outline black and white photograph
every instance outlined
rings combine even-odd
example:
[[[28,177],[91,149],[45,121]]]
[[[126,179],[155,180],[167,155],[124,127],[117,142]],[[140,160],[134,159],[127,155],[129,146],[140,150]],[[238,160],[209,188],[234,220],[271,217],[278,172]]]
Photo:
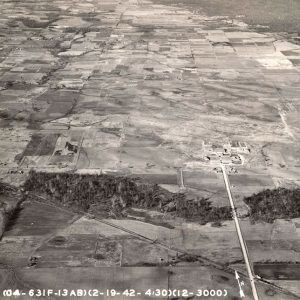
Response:
[[[0,300],[244,300],[300,300],[300,0],[0,0]]]

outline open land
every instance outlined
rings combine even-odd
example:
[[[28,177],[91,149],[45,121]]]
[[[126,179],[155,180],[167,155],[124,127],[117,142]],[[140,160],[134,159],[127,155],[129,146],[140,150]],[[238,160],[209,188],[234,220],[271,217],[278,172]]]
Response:
[[[259,299],[300,299],[300,212],[298,203],[300,179],[300,125],[299,121],[300,91],[299,1],[256,1],[156,0],[72,0],[30,1],[0,0],[0,236],[0,291],[11,289],[27,292],[31,289],[114,289],[120,291],[134,289],[141,292],[135,299],[197,299],[197,289],[227,291],[226,299],[241,299],[237,271],[245,299],[254,299],[238,233],[232,215],[237,215],[253,272]],[[148,289],[189,290],[190,295],[144,295]],[[225,166],[236,211],[232,213],[220,165]],[[59,295],[44,295],[43,299],[61,299]],[[98,299],[112,299],[106,295],[99,295]],[[125,295],[117,295],[113,299],[126,299]],[[28,295],[19,295],[19,299],[28,299]],[[276,205],[272,206],[272,197],[276,197]],[[95,299],[89,295],[81,299]],[[217,299],[212,295],[206,299]]]

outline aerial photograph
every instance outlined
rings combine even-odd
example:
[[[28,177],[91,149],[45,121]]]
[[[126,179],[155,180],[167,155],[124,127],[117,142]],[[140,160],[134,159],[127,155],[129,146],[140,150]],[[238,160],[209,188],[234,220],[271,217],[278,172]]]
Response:
[[[0,0],[0,300],[99,300],[218,300],[300,300],[300,0]]]

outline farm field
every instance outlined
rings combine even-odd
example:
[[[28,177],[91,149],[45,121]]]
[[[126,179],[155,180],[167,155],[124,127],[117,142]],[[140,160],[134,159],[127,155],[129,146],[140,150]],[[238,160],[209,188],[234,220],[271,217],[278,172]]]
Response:
[[[144,292],[148,289],[188,289],[190,299],[196,299],[197,289],[226,290],[229,300],[239,299],[243,291],[246,299],[254,299],[246,257],[251,267],[259,299],[299,299],[300,207],[291,195],[296,195],[300,185],[299,152],[300,55],[298,14],[300,7],[298,1],[257,0],[253,2],[190,0],[119,0],[88,1],[74,0],[28,1],[0,0],[0,289],[18,289],[27,291],[31,288],[134,289],[142,291],[135,299],[148,299]],[[284,215],[282,207],[288,207],[293,213]],[[187,298],[182,295],[174,295],[173,300]],[[248,250],[245,256],[241,236]],[[243,233],[238,234],[236,220]],[[158,299],[172,299],[161,294]],[[98,299],[112,298],[103,294]],[[269,200],[276,195],[273,205]],[[114,299],[125,299],[124,294]]]

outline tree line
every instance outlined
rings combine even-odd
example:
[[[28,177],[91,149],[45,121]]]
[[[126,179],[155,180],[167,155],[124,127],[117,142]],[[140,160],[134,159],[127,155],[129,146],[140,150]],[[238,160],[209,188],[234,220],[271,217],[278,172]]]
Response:
[[[151,209],[172,214],[172,215],[199,222],[202,224],[209,222],[219,222],[232,219],[230,206],[216,207],[206,198],[201,198],[189,199],[184,193],[172,193],[162,188],[156,184],[152,184],[142,181],[138,178],[108,175],[92,175],[68,173],[44,173],[31,171],[28,179],[24,185],[24,190],[42,194],[48,198],[63,205],[71,207],[75,207],[85,212],[96,212],[98,215],[118,217],[125,217],[126,209],[131,207]]]
[[[277,219],[287,219],[296,218],[300,217],[300,188],[289,189],[283,188],[272,189],[274,190],[267,189],[244,199],[245,203],[250,207],[250,217],[253,222],[258,221],[264,221],[269,223],[273,223]]]

